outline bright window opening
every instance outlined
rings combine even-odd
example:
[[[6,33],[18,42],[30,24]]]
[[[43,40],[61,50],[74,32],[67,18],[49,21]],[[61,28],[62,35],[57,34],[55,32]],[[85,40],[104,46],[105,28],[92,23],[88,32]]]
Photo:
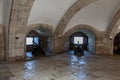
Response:
[[[33,45],[35,42],[38,46],[39,44],[39,37],[26,37],[26,45]]]
[[[74,37],[74,44],[83,44],[83,37]]]
[[[39,37],[34,37],[34,41],[38,46],[39,44]]]
[[[26,45],[33,45],[33,37],[27,37],[26,40]]]

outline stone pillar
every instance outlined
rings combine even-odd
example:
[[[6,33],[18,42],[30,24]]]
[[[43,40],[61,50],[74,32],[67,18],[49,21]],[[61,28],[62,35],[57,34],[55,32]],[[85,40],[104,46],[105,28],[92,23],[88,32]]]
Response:
[[[11,13],[10,20],[10,24],[9,39],[9,60],[15,60],[20,58],[24,58],[25,52],[24,48],[25,42],[25,36],[26,26],[28,18],[30,11],[31,8],[34,0],[13,0],[12,8]]]
[[[55,36],[54,41],[54,50],[55,54],[57,54],[65,52],[65,44],[64,37],[60,35],[59,36]]]
[[[0,25],[0,60],[4,60],[5,56],[5,52],[4,49],[5,51],[5,47],[4,44],[5,46],[4,41],[5,40],[4,37],[5,39],[4,28],[3,27],[5,26]]]
[[[105,32],[101,32],[98,36],[97,40],[96,41],[96,54],[110,54],[108,55],[113,54],[113,50],[112,52],[113,48],[113,42],[110,38],[109,40],[105,35]]]
[[[96,52],[95,50],[96,54],[104,54],[105,49],[104,46],[103,40],[104,32],[100,32],[97,34],[96,41]]]
[[[102,42],[99,40],[97,40],[96,43],[96,54],[103,54],[104,49],[103,46]]]

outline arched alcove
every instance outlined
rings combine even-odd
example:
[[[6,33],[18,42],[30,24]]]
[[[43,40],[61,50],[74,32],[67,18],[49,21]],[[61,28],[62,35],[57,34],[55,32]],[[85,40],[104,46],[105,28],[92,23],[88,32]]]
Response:
[[[53,32],[52,27],[46,24],[36,24],[28,26],[28,28],[26,32],[25,41],[25,53],[28,52],[33,51],[30,53],[35,54],[35,56],[42,56],[40,55],[44,56],[42,55],[48,56],[53,54]],[[33,40],[31,42],[32,46],[28,44],[27,46],[27,39],[31,39],[30,38]],[[35,41],[36,40],[38,41]]]
[[[29,32],[26,37],[26,45],[25,43],[26,47],[26,56],[25,54],[26,58],[31,58],[39,56],[45,55],[45,51],[42,49],[44,49],[44,45],[40,44],[45,42],[43,42],[44,39],[44,35],[41,34],[34,30],[33,30]]]
[[[115,36],[114,41],[114,46],[113,53],[116,54],[120,54],[120,33],[119,33]]]
[[[82,32],[76,32],[72,34],[71,35],[69,38],[69,48],[70,50],[74,50],[77,46],[78,45],[80,45],[82,49],[83,50],[87,50],[88,42],[88,36]]]
[[[80,43],[82,47],[83,50],[86,50],[92,53],[95,53],[95,37],[93,33],[87,30],[83,29],[80,29],[75,32],[76,33],[71,34],[71,36],[70,37],[74,35],[74,39],[76,37],[83,37],[83,41],[84,42]],[[70,40],[69,39],[69,41],[70,41]],[[69,44],[69,46],[70,46],[70,45]]]
[[[86,50],[87,50],[92,53],[95,53],[96,51],[96,43],[97,35],[98,31],[91,27],[87,25],[78,25],[74,27],[68,31],[64,34],[65,40],[65,46],[66,50],[69,50],[69,40],[71,35],[75,33],[81,33],[85,35],[86,35],[86,39],[89,40],[86,42],[85,40],[86,44]],[[89,39],[87,39],[87,38],[88,38]]]

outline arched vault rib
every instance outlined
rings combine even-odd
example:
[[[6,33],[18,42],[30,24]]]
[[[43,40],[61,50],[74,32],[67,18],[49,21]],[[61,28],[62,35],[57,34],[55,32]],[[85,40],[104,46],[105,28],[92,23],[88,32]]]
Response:
[[[84,7],[96,1],[99,1],[97,0],[79,0],[75,2],[66,12],[60,21],[58,25],[55,30],[55,34],[58,35],[62,34],[62,33],[69,22],[74,15],[80,10]]]
[[[53,26],[51,26],[47,24],[31,24],[33,25],[29,25],[27,26],[26,35],[31,31],[37,29],[44,29],[48,30],[53,36]]]
[[[106,30],[106,37],[108,37],[109,38],[111,34],[114,34],[114,31],[117,29],[116,24],[120,19],[120,9],[115,15],[111,23],[107,29]]]
[[[72,28],[68,31],[65,33],[64,34],[65,37],[68,38],[69,38],[69,36],[78,30],[83,29],[87,30],[93,33],[96,38],[98,38],[98,33],[99,31],[92,27],[88,25],[82,24],[78,24],[80,25],[76,25],[76,26]]]

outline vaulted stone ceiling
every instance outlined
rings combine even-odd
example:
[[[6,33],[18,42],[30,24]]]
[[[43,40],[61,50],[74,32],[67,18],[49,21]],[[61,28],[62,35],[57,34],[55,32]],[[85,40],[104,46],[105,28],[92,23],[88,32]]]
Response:
[[[87,5],[81,9],[79,10],[81,11],[76,12],[76,14],[72,16],[72,17],[68,23],[62,31],[66,32],[73,27],[80,24],[84,24],[89,25],[93,27],[98,30],[102,31],[106,30],[106,29],[110,24],[112,20],[116,13],[120,8],[119,3],[120,5],[120,0],[90,0],[93,1],[93,2]],[[58,25],[63,17],[67,11],[75,2],[80,1],[82,2],[82,0],[39,0],[34,0],[34,2],[31,10],[29,14],[29,19],[28,17],[27,25],[36,24],[47,24],[51,26],[53,26],[54,30],[58,27]],[[0,24],[8,24],[10,9],[10,5],[12,0],[0,0]],[[84,1],[90,1],[88,0],[83,0]]]
[[[55,28],[58,24],[60,20],[63,16],[69,7],[73,4],[74,4],[74,2],[78,1],[76,0],[35,0],[31,11],[30,14],[28,21],[28,25],[32,24],[36,24],[41,23],[48,24],[54,27]]]
[[[65,32],[75,26],[80,24],[84,24],[89,25],[93,27],[98,30],[103,31],[105,31],[108,26],[109,26],[111,22],[114,17],[114,16],[120,8],[120,0],[99,0],[95,2],[90,4],[82,9],[74,15],[72,19],[71,19],[69,23],[65,29],[64,33]]]
[[[91,3],[85,7],[84,7],[78,12],[73,16],[68,24],[69,25],[65,25],[66,29],[65,27],[64,33],[73,27],[80,24],[84,24],[89,25],[95,28],[96,29],[101,31],[105,31],[106,29],[110,24],[114,16],[119,9],[120,8],[119,3],[120,5],[120,0],[96,0],[96,2]],[[54,30],[57,27],[60,21],[66,12],[77,0],[35,0],[35,2],[34,3],[31,11],[30,14],[28,21],[28,25],[33,24],[37,24],[39,23],[44,24],[48,24],[52,26],[53,26]]]

